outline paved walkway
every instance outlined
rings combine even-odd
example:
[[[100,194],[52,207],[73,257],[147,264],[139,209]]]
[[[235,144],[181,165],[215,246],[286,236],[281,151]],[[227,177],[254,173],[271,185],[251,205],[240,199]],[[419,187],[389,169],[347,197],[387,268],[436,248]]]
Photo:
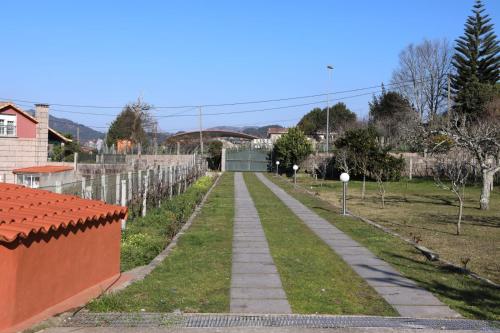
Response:
[[[319,216],[268,179],[263,174],[257,174],[258,178],[281,200],[315,233],[338,254],[371,286],[392,306],[403,316],[421,318],[439,318],[460,317],[460,315],[441,302],[429,292],[418,286],[415,282],[404,277],[387,263],[379,258],[324,219]]]
[[[244,181],[241,173],[235,173],[235,210],[233,244],[232,271],[230,309],[231,313],[291,313],[291,309],[282,286],[280,277],[272,259],[266,238],[256,209]]]

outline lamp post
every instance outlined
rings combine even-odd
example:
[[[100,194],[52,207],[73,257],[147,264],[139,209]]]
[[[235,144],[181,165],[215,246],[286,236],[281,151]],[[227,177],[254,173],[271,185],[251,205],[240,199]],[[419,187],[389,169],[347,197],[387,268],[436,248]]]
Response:
[[[279,169],[280,161],[276,161],[275,164],[276,162],[276,176],[280,175],[279,174]]]
[[[327,69],[329,74],[329,86],[327,92],[327,115],[326,134],[326,151],[328,154],[329,150],[329,134],[330,136],[329,129],[330,108],[329,103],[329,92],[331,87],[332,76],[333,66],[329,65],[327,65]]]
[[[293,164],[294,176],[294,185],[296,185],[296,173],[299,167],[297,167],[299,166],[295,164],[294,166]]]
[[[342,215],[346,216],[347,214],[346,204],[347,188],[347,184],[350,178],[349,174],[345,173],[343,173],[340,175],[340,179],[343,184],[343,194],[342,211]]]

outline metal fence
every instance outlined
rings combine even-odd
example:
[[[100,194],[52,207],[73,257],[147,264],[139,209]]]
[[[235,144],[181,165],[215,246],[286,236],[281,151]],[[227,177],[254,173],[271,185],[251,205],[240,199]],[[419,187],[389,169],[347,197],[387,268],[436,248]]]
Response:
[[[40,188],[57,193],[73,195],[88,199],[100,200],[110,204],[115,204],[129,207],[129,218],[140,215],[144,216],[148,208],[153,207],[158,207],[162,201],[184,192],[187,188],[207,171],[207,164],[205,160],[193,160],[185,164],[169,165],[157,165],[156,167],[134,172],[127,172],[112,174],[104,174],[99,176],[89,177],[84,177],[80,180],[70,183],[58,184]]]
[[[227,149],[225,159],[226,166],[225,167],[227,171],[241,171],[264,172],[269,170],[270,166],[270,150],[264,149],[252,149],[248,148],[246,149]]]

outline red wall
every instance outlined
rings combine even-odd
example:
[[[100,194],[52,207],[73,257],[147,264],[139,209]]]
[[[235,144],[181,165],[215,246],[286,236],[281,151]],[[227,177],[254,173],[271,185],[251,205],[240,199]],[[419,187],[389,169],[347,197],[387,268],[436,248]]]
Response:
[[[2,114],[17,115],[17,137],[22,138],[36,138],[36,123],[19,113],[13,109],[8,108],[5,110],[0,112]]]
[[[68,298],[103,281],[119,274],[120,270],[120,248],[121,228],[119,220],[115,221],[78,227],[71,227],[65,230],[54,231],[46,235],[33,235],[26,240],[12,243],[0,243],[0,266],[1,270],[0,297],[0,330],[5,329],[19,323]]]

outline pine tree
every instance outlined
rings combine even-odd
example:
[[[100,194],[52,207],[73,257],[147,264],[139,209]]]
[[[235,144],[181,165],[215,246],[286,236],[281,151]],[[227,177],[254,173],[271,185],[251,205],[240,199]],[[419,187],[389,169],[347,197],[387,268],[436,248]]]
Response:
[[[464,35],[456,40],[455,54],[452,63],[457,71],[452,77],[452,87],[456,95],[456,100],[458,108],[463,112],[476,115],[484,111],[485,104],[491,91],[491,86],[495,85],[499,79],[500,73],[500,46],[494,31],[494,25],[490,23],[491,19],[485,12],[484,6],[481,0],[476,0],[473,10],[473,14],[469,16],[465,24]]]

